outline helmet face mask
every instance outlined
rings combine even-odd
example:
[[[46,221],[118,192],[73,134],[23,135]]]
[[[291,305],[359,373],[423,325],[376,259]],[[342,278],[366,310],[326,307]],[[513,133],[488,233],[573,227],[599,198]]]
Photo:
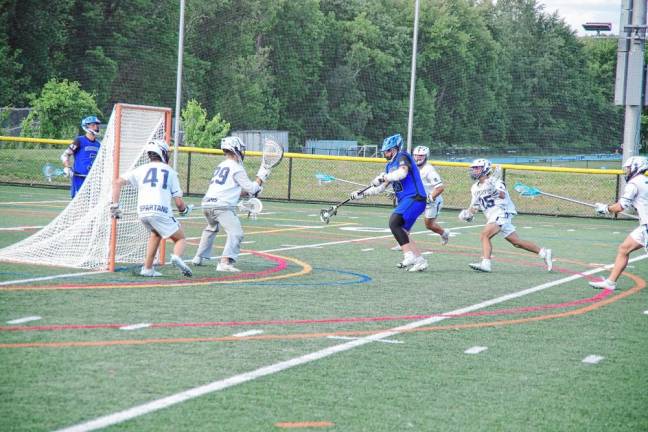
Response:
[[[628,181],[637,175],[641,173],[645,173],[648,169],[648,158],[641,156],[634,156],[627,159],[623,165],[623,168],[625,176],[625,180]]]
[[[221,140],[221,150],[230,152],[236,156],[241,163],[244,160],[246,147],[245,143],[239,138],[235,136],[229,136],[231,137],[226,137]]]
[[[486,177],[492,173],[492,165],[490,161],[486,159],[478,159],[473,161],[470,167],[469,173],[470,177],[474,180],[478,180],[483,177]]]
[[[99,128],[102,122],[95,116],[89,116],[82,119],[81,123],[81,127],[84,132],[97,136],[99,133]]]
[[[428,159],[429,155],[429,148],[424,146],[417,146],[413,151],[413,157],[418,167],[425,165]]]
[[[156,139],[147,143],[144,150],[150,157],[150,153],[156,154],[164,163],[168,163],[169,159],[168,155],[169,147],[167,143],[163,140]]]

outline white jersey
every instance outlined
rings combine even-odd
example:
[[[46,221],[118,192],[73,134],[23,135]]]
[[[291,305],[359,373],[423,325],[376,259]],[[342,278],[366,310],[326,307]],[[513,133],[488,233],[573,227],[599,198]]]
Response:
[[[218,207],[232,207],[236,206],[240,198],[242,190],[250,194],[254,194],[261,189],[257,183],[250,180],[242,164],[234,159],[226,158],[215,170],[212,177],[207,191],[202,201],[204,205],[214,205]]]
[[[623,194],[619,200],[620,203],[624,209],[631,207],[635,208],[640,219],[639,224],[644,225],[648,224],[648,177],[640,174],[632,178],[625,186]]]
[[[427,195],[429,195],[434,189],[443,185],[443,183],[440,176],[434,167],[426,163],[424,166],[419,169],[421,179],[425,189]]]
[[[163,215],[172,216],[171,197],[182,197],[183,193],[180,187],[178,176],[175,170],[163,162],[155,161],[140,166],[126,173],[122,177],[132,185],[138,189],[137,213],[139,217],[148,216]]]
[[[515,206],[511,200],[505,185],[502,181],[491,177],[482,183],[476,182],[472,185],[471,190],[472,197],[471,202],[471,207],[481,209],[488,220],[493,220],[499,216],[512,216],[517,214]],[[504,197],[500,198],[500,192],[504,192]]]

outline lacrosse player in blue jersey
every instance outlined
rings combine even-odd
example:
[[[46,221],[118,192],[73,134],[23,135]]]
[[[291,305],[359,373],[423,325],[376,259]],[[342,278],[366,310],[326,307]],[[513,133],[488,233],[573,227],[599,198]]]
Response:
[[[351,194],[351,199],[356,200],[383,192],[387,186],[391,185],[396,196],[398,204],[394,210],[389,220],[389,227],[404,254],[404,260],[398,264],[398,268],[404,268],[411,272],[422,271],[428,269],[428,263],[421,254],[414,241],[410,236],[409,232],[419,216],[424,212],[426,205],[426,192],[416,163],[412,156],[405,151],[401,151],[403,141],[401,135],[397,134],[384,139],[381,151],[387,161],[385,170],[372,181],[370,189],[356,191]]]
[[[98,138],[101,122],[96,116],[90,116],[84,118],[81,122],[81,127],[85,133],[75,138],[61,156],[65,175],[71,178],[71,185],[70,192],[72,199],[77,194],[90,170],[93,164],[101,145]],[[71,167],[70,156],[74,156],[74,161]]]

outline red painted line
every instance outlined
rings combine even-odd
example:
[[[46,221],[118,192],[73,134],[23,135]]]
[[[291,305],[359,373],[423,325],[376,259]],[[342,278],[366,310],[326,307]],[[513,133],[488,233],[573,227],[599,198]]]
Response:
[[[275,266],[261,271],[230,274],[225,276],[215,277],[168,280],[153,280],[149,279],[141,282],[129,282],[117,283],[113,282],[86,284],[66,284],[21,286],[21,289],[28,290],[54,290],[102,288],[121,287],[131,287],[164,286],[172,285],[177,286],[190,286],[196,283],[217,282],[262,277],[285,270],[288,266],[288,262],[283,258],[261,252],[253,251],[248,251],[252,254],[266,259],[275,262]]]
[[[148,328],[169,328],[190,327],[194,328],[207,327],[227,327],[273,325],[299,325],[322,324],[351,323],[419,320],[428,318],[437,317],[455,318],[519,314],[544,310],[563,308],[600,301],[612,294],[610,290],[603,290],[595,296],[561,303],[486,311],[471,312],[460,314],[437,314],[415,315],[370,317],[357,317],[314,319],[284,320],[233,321],[200,322],[186,323],[174,323],[170,322],[153,324]],[[0,331],[43,331],[103,329],[119,328],[129,324],[120,324],[69,325],[20,326],[0,326]]]

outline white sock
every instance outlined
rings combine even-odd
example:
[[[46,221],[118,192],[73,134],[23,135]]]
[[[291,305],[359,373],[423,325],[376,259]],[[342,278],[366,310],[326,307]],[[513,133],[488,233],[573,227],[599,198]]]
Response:
[[[546,250],[545,248],[541,248],[538,254],[541,258],[545,258],[546,254]]]
[[[481,265],[482,264],[484,266],[489,266],[491,265],[491,261],[490,259],[486,259],[484,258],[483,257]]]

